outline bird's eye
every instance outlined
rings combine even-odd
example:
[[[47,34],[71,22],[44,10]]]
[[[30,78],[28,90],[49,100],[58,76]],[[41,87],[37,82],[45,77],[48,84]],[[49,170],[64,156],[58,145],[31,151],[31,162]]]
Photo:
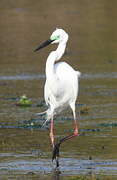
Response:
[[[60,38],[59,34],[56,38],[58,40]]]
[[[60,36],[58,35],[59,36],[55,36],[55,40],[59,40]]]

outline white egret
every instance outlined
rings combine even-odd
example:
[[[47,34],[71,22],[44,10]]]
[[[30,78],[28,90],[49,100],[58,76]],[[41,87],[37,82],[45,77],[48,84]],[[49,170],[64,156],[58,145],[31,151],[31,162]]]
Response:
[[[48,110],[46,111],[47,115],[47,120],[45,121],[51,121],[50,130],[50,135],[51,141],[53,148],[53,155],[52,160],[56,159],[57,165],[58,166],[59,166],[58,161],[59,151],[59,147],[62,142],[71,138],[79,135],[78,130],[78,128],[76,120],[75,103],[77,98],[78,92],[78,77],[79,79],[81,73],[79,71],[75,71],[70,65],[65,62],[58,62],[63,55],[65,51],[67,40],[68,42],[68,34],[62,29],[57,29],[51,34],[50,39],[41,44],[40,46],[35,49],[35,51],[37,51],[46,46],[50,44],[58,43],[58,46],[56,50],[51,52],[48,57],[46,63],[46,70],[45,68],[46,74],[46,80],[44,88],[44,95],[45,101],[48,106]],[[74,121],[74,131],[72,135],[67,136],[59,141],[60,142],[55,144],[54,133],[54,122],[53,117],[54,115],[62,110],[67,107],[68,105],[72,109]]]

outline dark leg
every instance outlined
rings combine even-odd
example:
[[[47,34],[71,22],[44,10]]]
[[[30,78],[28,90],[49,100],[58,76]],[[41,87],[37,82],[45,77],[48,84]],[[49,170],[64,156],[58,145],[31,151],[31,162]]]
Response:
[[[76,119],[75,108],[75,104],[72,104],[70,105],[73,112],[74,122],[74,130],[73,134],[67,136],[59,140],[59,142],[55,144],[53,149],[52,162],[55,158],[56,162],[56,167],[59,167],[59,160],[58,162],[59,154],[59,150],[61,143],[63,143],[65,141],[77,136],[79,136],[77,123]]]
[[[50,136],[53,149],[52,158],[52,162],[55,158],[56,163],[56,167],[59,167],[59,149],[60,143],[55,144],[54,135],[54,125],[53,116],[51,120],[50,131]]]
[[[75,103],[72,103],[70,106],[73,112],[74,122],[74,133],[63,138],[59,140],[59,142],[55,144],[53,154],[53,159],[56,159],[54,158],[59,157],[59,150],[61,143],[63,143],[65,141],[77,136],[79,136],[77,123],[76,118],[75,107]]]
[[[67,136],[59,140],[59,142],[54,145],[52,157],[52,162],[55,158],[56,162],[56,167],[59,167],[59,150],[61,143],[63,143],[65,141],[70,139],[79,135],[78,132],[78,131],[77,127],[76,127],[73,134]]]
[[[55,158],[56,162],[56,166],[58,169],[59,165],[59,151],[60,143],[57,143],[54,145],[52,157],[52,162]]]

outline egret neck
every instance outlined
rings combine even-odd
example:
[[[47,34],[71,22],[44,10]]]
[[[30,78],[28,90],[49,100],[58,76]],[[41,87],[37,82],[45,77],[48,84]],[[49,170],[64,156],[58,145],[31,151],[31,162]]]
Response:
[[[53,76],[54,77],[55,72],[54,65],[56,61],[60,60],[63,55],[65,51],[66,46],[66,42],[62,42],[64,41],[60,42],[56,50],[57,51],[52,51],[49,55],[46,62],[46,78],[50,78],[51,81]]]

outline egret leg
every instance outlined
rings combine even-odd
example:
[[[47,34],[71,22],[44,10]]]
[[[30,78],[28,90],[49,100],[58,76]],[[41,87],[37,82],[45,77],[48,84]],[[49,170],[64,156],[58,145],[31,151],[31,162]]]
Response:
[[[56,168],[60,167],[59,166],[59,148],[60,144],[56,143],[55,145],[54,134],[54,121],[52,116],[51,121],[50,130],[50,134],[51,142],[53,147],[52,160],[52,162],[55,158],[56,164]]]
[[[52,156],[52,162],[55,158],[56,164],[56,168],[60,167],[59,166],[59,154],[60,142],[58,144],[57,142],[54,146]]]
[[[53,142],[53,149],[52,162],[55,158],[56,162],[56,167],[59,167],[59,149],[62,142],[63,144],[63,142],[79,135],[78,131],[78,127],[76,117],[75,108],[75,104],[73,104],[72,103],[71,108],[73,112],[74,122],[74,130],[73,134],[67,136],[61,139],[60,139],[58,143],[54,144],[54,139]],[[50,136],[52,141],[52,136],[53,132],[52,134],[53,130],[53,119],[51,122],[51,131]]]
[[[72,108],[74,120],[74,135],[76,135],[77,137],[78,133],[78,127],[76,117],[75,108],[75,104]]]
[[[70,105],[71,108],[73,113],[74,123],[74,130],[73,134],[69,135],[65,137],[60,140],[60,144],[65,141],[77,136],[79,136],[78,127],[76,117],[75,108],[75,104],[74,103]]]
[[[53,115],[51,119],[50,130],[50,137],[53,148],[54,148],[54,126]]]

